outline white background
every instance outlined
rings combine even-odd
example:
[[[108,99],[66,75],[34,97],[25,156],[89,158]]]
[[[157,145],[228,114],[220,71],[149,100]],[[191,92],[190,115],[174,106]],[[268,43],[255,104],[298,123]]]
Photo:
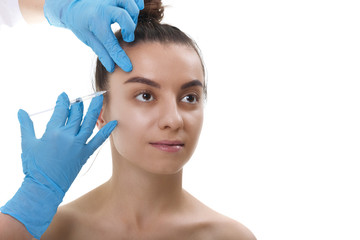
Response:
[[[359,171],[360,147],[360,68],[360,1],[339,0],[267,1],[234,1],[228,0],[216,1],[168,0],[164,21],[177,26],[196,40],[202,50],[208,71],[209,91],[205,122],[198,149],[184,170],[184,187],[210,207],[241,222],[251,229],[258,239],[288,240],[305,239],[360,239],[360,176]],[[3,29],[0,33],[0,112],[1,116],[0,161],[0,206],[10,199],[21,183],[23,177],[21,162],[20,133],[16,114],[20,107],[32,113],[52,106],[61,92],[65,90],[72,99],[90,93],[94,56],[91,50],[74,37],[69,31],[43,25]],[[108,179],[111,169],[108,142],[102,148],[97,158],[91,158],[65,197],[64,203],[71,201]],[[39,138],[50,115],[33,117]]]

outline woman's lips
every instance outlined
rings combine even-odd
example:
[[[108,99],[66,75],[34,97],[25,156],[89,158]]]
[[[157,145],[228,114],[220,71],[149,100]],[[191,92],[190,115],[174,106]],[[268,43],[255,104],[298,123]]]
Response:
[[[166,140],[162,141],[154,142],[149,143],[154,147],[158,149],[166,152],[170,152],[171,153],[180,151],[184,146],[185,145],[183,142],[179,141],[173,141]]]

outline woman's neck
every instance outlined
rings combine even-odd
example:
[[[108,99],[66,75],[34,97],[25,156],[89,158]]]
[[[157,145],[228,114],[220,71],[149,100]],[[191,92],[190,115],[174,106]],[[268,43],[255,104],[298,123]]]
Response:
[[[179,210],[184,203],[184,196],[182,188],[182,170],[175,174],[155,174],[144,170],[124,159],[113,155],[113,174],[111,178],[105,185],[106,190],[104,198],[109,209],[112,209],[112,213],[123,219],[135,223],[151,221],[169,213],[173,213]]]

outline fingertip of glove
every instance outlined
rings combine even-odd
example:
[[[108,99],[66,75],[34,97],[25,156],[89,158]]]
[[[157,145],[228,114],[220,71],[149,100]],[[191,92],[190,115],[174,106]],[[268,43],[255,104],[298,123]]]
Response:
[[[127,56],[124,56],[121,61],[121,64],[119,66],[123,71],[127,72],[131,72],[133,70],[133,66],[132,66],[131,62]]]
[[[18,115],[23,114],[27,113],[26,112],[25,110],[21,109],[18,110]]]
[[[70,104],[68,95],[64,92],[62,93],[58,96],[58,98],[56,104],[56,105],[61,104],[63,104],[67,106],[68,108],[69,104]]]
[[[29,126],[29,124],[32,125],[32,121],[29,115],[25,110],[21,109],[19,109],[18,114],[18,120],[21,126]]]
[[[24,110],[23,109],[19,109],[18,114],[18,119],[20,120],[24,118],[25,117],[29,117],[28,113]]]
[[[111,73],[114,72],[115,68],[115,64],[112,60],[108,60],[105,58],[99,56],[99,59],[100,61],[103,65],[107,71]]]
[[[58,97],[58,99],[66,99],[64,100],[68,99],[68,94],[67,96],[66,92],[62,92]]]
[[[131,42],[135,40],[135,38],[134,34],[130,34],[128,35],[122,39],[126,42]]]
[[[81,102],[77,102],[73,104],[72,103],[71,109],[75,109],[79,112],[83,112],[84,106],[83,101],[79,101]]]
[[[114,120],[108,123],[111,124],[111,127],[114,128],[116,127],[118,123],[117,120]]]
[[[132,69],[132,65],[127,66],[122,68],[125,72],[131,72],[133,68]]]
[[[94,97],[92,100],[92,101],[90,105],[91,109],[93,109],[93,112],[94,110],[97,114],[101,114],[100,113],[103,103],[103,97],[104,99],[103,95],[101,95]]]
[[[117,121],[115,120],[113,121],[112,121],[107,124],[107,128],[104,133],[106,137],[110,136],[110,135],[117,125]]]
[[[113,73],[115,69],[115,65],[111,65],[113,66],[108,67],[110,66],[105,67],[106,69],[109,73]]]

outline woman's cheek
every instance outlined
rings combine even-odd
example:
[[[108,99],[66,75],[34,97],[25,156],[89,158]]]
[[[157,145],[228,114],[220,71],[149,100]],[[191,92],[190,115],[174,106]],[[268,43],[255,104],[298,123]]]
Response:
[[[203,110],[201,109],[197,109],[199,110],[191,111],[187,112],[185,116],[186,116],[186,122],[190,125],[193,130],[196,129],[200,131],[201,131],[202,126],[203,122]]]

